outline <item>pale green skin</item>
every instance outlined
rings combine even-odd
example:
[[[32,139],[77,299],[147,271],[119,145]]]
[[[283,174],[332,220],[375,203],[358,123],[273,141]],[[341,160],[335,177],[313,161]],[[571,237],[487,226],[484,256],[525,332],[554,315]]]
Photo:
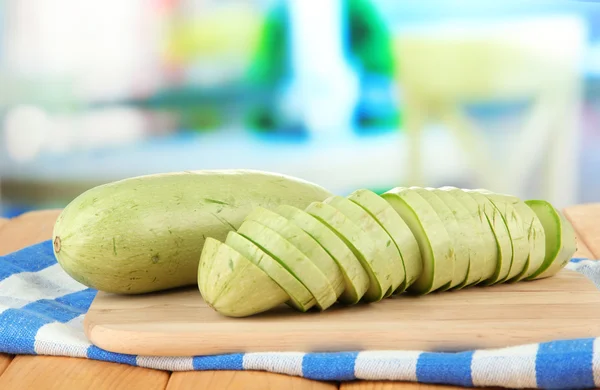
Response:
[[[505,280],[509,273],[511,267],[513,256],[513,247],[510,235],[508,229],[500,212],[490,200],[481,193],[468,190],[462,190],[466,193],[478,204],[479,209],[477,214],[485,216],[495,237],[497,251],[496,262],[489,265],[484,273],[481,285],[491,285]]]
[[[292,244],[317,266],[323,274],[328,279],[329,283],[335,292],[337,298],[344,292],[344,279],[341,270],[333,259],[314,238],[286,218],[272,211],[261,207],[257,207],[246,217],[246,221],[251,220],[259,223],[275,231]]]
[[[362,299],[367,302],[375,302],[384,298],[386,292],[388,292],[392,285],[392,272],[387,261],[382,257],[379,249],[373,242],[365,231],[359,227],[351,220],[342,213],[332,206],[321,202],[313,202],[304,210],[315,217],[337,234],[352,251],[359,260],[369,277],[369,287]]]
[[[345,288],[339,299],[340,302],[346,304],[354,304],[360,301],[368,289],[370,284],[368,274],[362,266],[359,260],[341,238],[337,235],[328,227],[316,218],[302,210],[292,206],[282,205],[277,208],[276,212],[301,228],[317,241],[331,256],[336,262],[342,272],[344,279]]]
[[[439,189],[428,188],[426,189],[437,195],[453,212],[457,222],[458,230],[455,234],[459,239],[459,245],[457,251],[457,259],[460,251],[466,250],[468,258],[468,267],[467,278],[461,283],[455,286],[458,289],[477,284],[482,280],[488,258],[488,255],[484,247],[483,232],[480,221],[475,218],[476,212],[476,203],[474,202],[475,206],[475,210],[469,210],[457,199],[450,193]],[[493,241],[494,251],[496,245]]]
[[[360,189],[350,194],[347,198],[361,206],[374,217],[392,239],[402,258],[405,274],[405,281],[396,289],[395,293],[400,293],[404,291],[415,282],[417,278],[421,275],[423,268],[419,246],[413,234],[407,224],[393,208],[381,197],[372,191],[365,189]]]
[[[525,279],[528,280],[541,279],[553,276],[567,265],[577,249],[576,238],[575,232],[570,222],[557,210],[548,202],[541,200],[529,200],[525,202],[537,215],[545,231],[545,258],[543,264],[538,270]]]
[[[472,281],[479,277],[478,283],[493,275],[496,270],[498,251],[498,244],[491,225],[488,221],[486,216],[475,199],[464,191],[455,187],[446,186],[437,189],[437,191],[449,194],[452,198],[460,203],[469,213],[475,226],[472,226],[474,234],[469,236],[474,241],[470,246],[470,266],[469,279]],[[474,261],[477,266],[473,266]],[[467,285],[471,285],[470,281]],[[447,204],[451,203],[448,200]]]
[[[537,272],[544,262],[546,246],[546,241],[544,229],[541,222],[535,213],[527,204],[517,197],[505,194],[495,194],[490,191],[483,189],[476,190],[485,194],[491,194],[499,198],[503,198],[512,205],[522,220],[524,233],[526,234],[529,245],[529,254],[527,262],[528,266],[514,281],[519,281],[527,278]]]
[[[397,187],[381,195],[405,221],[417,240],[422,255],[423,271],[418,279],[409,287],[408,291],[418,294],[426,294],[439,289],[445,289],[450,285],[454,271],[454,256],[451,239],[442,221],[431,205],[416,192],[401,187]]]
[[[321,310],[325,310],[336,302],[337,296],[325,275],[311,260],[287,240],[275,231],[263,225],[251,220],[245,220],[238,230],[238,233],[246,237],[274,258],[307,288],[316,300],[316,304]]]
[[[503,196],[488,192],[483,194],[497,207],[508,229],[513,249],[513,258],[510,270],[507,278],[502,282],[515,282],[521,280],[528,270],[529,264],[529,243],[526,232],[523,228],[524,224],[522,219],[510,200]]]
[[[234,249],[258,267],[282,288],[289,297],[288,305],[300,311],[305,312],[314,306],[317,303],[313,296],[305,286],[284,267],[276,260],[252,242],[235,231],[231,231],[226,238],[225,244]]]
[[[420,187],[411,187],[407,190],[415,191],[428,202],[438,215],[451,239],[451,249],[454,255],[454,264],[452,280],[447,288],[463,287],[467,282],[469,275],[469,250],[463,237],[465,226],[459,224],[457,218],[456,209],[455,212],[434,192]]]
[[[526,279],[537,271],[541,267],[544,262],[545,256],[545,234],[542,223],[534,212],[523,202],[520,201],[513,204],[518,214],[522,217],[524,230],[529,244],[529,251],[528,268],[518,280]]]
[[[312,202],[326,199],[331,193],[316,185],[292,177],[250,170],[216,170],[212,171],[182,172],[136,177],[99,186],[85,192],[72,201],[63,211],[56,221],[53,236],[56,260],[66,272],[77,281],[89,287],[110,293],[133,294],[158,291],[197,283],[196,276],[200,257],[206,237],[211,237],[223,242],[228,232],[238,228],[246,216],[258,205],[272,210],[283,203],[303,208]]]
[[[262,270],[238,252],[225,244],[211,238],[207,238],[200,259],[198,277],[198,287],[201,294],[206,303],[220,314],[231,317],[244,317],[260,313],[271,309],[287,301],[290,296]]]
[[[391,295],[405,280],[404,266],[401,255],[394,243],[392,239],[374,217],[357,204],[341,196],[333,196],[326,199],[323,203],[327,204],[332,206],[341,212],[369,235],[374,244],[380,251],[382,258],[386,260],[391,273],[392,281],[391,287],[386,293],[386,297]]]

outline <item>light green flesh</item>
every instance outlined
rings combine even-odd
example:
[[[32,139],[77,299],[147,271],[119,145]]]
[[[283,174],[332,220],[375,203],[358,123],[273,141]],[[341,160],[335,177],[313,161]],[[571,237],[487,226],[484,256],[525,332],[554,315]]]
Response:
[[[361,206],[375,218],[385,230],[392,239],[403,260],[403,265],[405,273],[405,281],[398,288],[395,292],[400,293],[406,290],[409,286],[413,284],[421,274],[423,268],[419,246],[413,234],[407,224],[393,208],[381,197],[372,191],[364,189],[360,189],[349,195],[348,199]]]
[[[503,198],[511,203],[522,220],[523,224],[523,229],[529,244],[529,252],[528,265],[526,270],[520,274],[516,281],[525,279],[537,272],[544,262],[545,256],[546,244],[545,234],[543,226],[535,212],[520,199],[511,195],[501,194],[496,194],[496,196]]]
[[[476,241],[471,245],[469,280],[475,280],[476,276],[471,274],[471,272],[477,273],[480,280],[477,283],[481,282],[489,278],[496,272],[499,247],[493,230],[488,220],[475,199],[464,191],[455,187],[446,186],[438,189],[441,192],[447,193],[467,210],[476,226],[473,227],[475,234],[479,239],[472,237]],[[473,271],[473,263],[477,269]]]
[[[453,288],[460,285],[464,285],[466,280],[469,269],[469,251],[463,238],[463,234],[457,221],[456,214],[442,200],[442,199],[433,192],[423,188],[417,187],[411,187],[406,189],[417,193],[430,204],[437,214],[442,222],[451,240],[451,250],[453,254],[454,260],[453,276],[449,288]]]
[[[468,266],[467,276],[462,283],[456,286],[458,288],[469,286],[479,283],[482,279],[489,259],[484,247],[483,232],[480,221],[473,216],[476,215],[476,204],[474,201],[475,210],[469,210],[457,199],[449,192],[438,189],[428,188],[428,190],[434,193],[453,212],[456,219],[458,231],[456,232],[459,240],[460,245],[457,251],[457,260],[460,251],[465,251],[467,256]],[[493,242],[494,250],[497,244]]]
[[[529,264],[529,242],[525,231],[523,228],[523,220],[509,200],[503,196],[490,193],[483,193],[499,210],[507,226],[513,248],[513,259],[508,276],[504,282],[515,282],[519,280],[526,274]]]
[[[415,192],[398,187],[381,195],[405,221],[418,242],[422,258],[423,270],[419,278],[406,290],[418,294],[426,294],[450,284],[454,271],[453,257],[451,251],[451,240],[441,220],[431,205]]]
[[[524,279],[534,274],[543,264],[545,257],[545,234],[542,223],[535,214],[524,202],[520,201],[513,204],[517,212],[522,218],[524,224],[523,226],[529,245],[529,260],[528,269],[524,275],[519,280]]]
[[[342,239],[329,228],[316,218],[302,210],[292,206],[283,205],[274,210],[279,214],[298,226],[316,240],[328,253],[336,262],[342,272],[345,284],[345,288],[339,299],[340,302],[346,304],[356,304],[363,297],[369,286],[369,276],[358,259]]]
[[[459,284],[453,287],[448,287],[448,290],[459,290],[463,288],[468,287],[477,283],[478,282],[469,283],[469,280],[472,279],[472,268],[476,268],[475,264],[472,266],[470,262],[471,258],[470,253],[469,255],[469,265],[467,270],[465,279]]]
[[[218,295],[216,283],[208,283],[210,271],[213,261],[214,261],[221,246],[221,242],[215,239],[209,238],[205,242],[200,258],[197,276],[198,280],[198,286],[202,295],[207,302],[212,301]]]
[[[323,203],[327,204],[335,208],[356,224],[360,228],[368,234],[376,248],[378,248],[383,259],[387,260],[387,264],[392,280],[391,288],[386,292],[386,297],[391,295],[405,280],[404,265],[400,254],[392,239],[374,217],[357,204],[341,196],[333,196],[326,199]]]
[[[273,308],[287,301],[290,296],[262,270],[238,252],[225,244],[211,238],[207,238],[200,259],[198,279],[199,290],[206,303],[222,315],[233,317],[243,317],[260,313]]]
[[[315,239],[295,224],[284,217],[274,212],[261,207],[257,207],[247,216],[246,220],[251,220],[259,223],[275,231],[293,245],[317,266],[328,279],[329,283],[335,292],[337,298],[344,292],[344,277],[339,267],[333,259]]]
[[[282,265],[308,289],[315,299],[317,305],[321,310],[325,310],[336,302],[337,296],[329,282],[325,276],[314,263],[292,244],[275,231],[259,223],[249,220],[245,220],[238,230],[238,233],[246,237],[264,250]]]
[[[548,202],[541,200],[530,200],[525,202],[537,215],[543,226],[545,234],[545,258],[541,267],[526,279],[529,280],[551,277],[566,266],[576,251],[576,239],[574,230],[570,222]]]
[[[277,283],[288,295],[290,299],[289,305],[300,311],[305,312],[315,305],[316,301],[312,295],[305,286],[301,283],[286,269],[281,264],[251,241],[236,232],[232,231],[227,236],[225,243],[256,265]]]
[[[362,299],[368,302],[375,302],[383,299],[385,293],[391,288],[392,284],[391,273],[387,262],[382,257],[378,249],[365,231],[360,228],[342,213],[333,207],[321,202],[313,202],[306,208],[306,212],[317,218],[339,236],[352,251],[368,274],[370,285]]]
[[[509,273],[513,256],[513,247],[507,227],[499,211],[489,199],[479,192],[464,190],[464,193],[468,194],[478,205],[478,214],[481,219],[485,218],[495,237],[497,253],[495,263],[488,264],[484,273],[481,285],[491,285],[505,280]]]

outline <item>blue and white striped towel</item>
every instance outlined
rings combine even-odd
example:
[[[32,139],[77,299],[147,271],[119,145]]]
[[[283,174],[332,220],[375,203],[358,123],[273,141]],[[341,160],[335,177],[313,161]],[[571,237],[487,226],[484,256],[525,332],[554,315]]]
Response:
[[[171,371],[194,370],[262,370],[322,380],[343,381],[358,379],[415,381],[425,383],[440,383],[467,386],[500,386],[514,388],[551,388],[558,389],[593,388],[600,385],[600,338],[566,340],[491,350],[468,351],[457,353],[435,353],[415,351],[367,351],[320,353],[255,353],[184,357],[133,356],[107,352],[90,344],[83,332],[82,319],[97,292],[72,280],[57,264],[52,251],[51,243],[47,241],[21,250],[0,258],[0,352],[16,354],[60,355],[102,360]],[[600,262],[575,259],[567,266],[588,276],[600,289]]]

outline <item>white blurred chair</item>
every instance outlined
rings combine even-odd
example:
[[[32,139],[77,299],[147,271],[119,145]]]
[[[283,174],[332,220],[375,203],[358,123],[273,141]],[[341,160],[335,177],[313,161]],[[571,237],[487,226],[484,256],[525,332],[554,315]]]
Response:
[[[568,17],[545,18],[481,23],[477,25],[464,22],[434,29],[406,31],[397,35],[394,45],[399,66],[398,75],[402,90],[406,132],[409,142],[409,185],[423,185],[423,162],[421,158],[421,134],[429,121],[438,120],[451,130],[465,153],[478,187],[520,195],[537,167],[541,162],[543,190],[538,194],[560,207],[576,202],[579,172],[577,150],[579,142],[578,118],[580,103],[580,62],[585,41],[585,27],[579,18]],[[502,145],[489,145],[480,129],[460,109],[465,102],[530,99],[534,102],[524,126],[507,145],[506,153],[494,162],[490,153]]]

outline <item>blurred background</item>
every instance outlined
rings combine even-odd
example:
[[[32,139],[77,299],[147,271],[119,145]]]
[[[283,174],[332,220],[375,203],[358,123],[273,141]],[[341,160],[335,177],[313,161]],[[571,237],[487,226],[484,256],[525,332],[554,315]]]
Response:
[[[182,170],[245,168],[280,172],[313,181],[342,196],[360,187],[380,192],[399,185],[482,187],[527,198],[542,197],[561,207],[576,203],[600,201],[600,4],[590,1],[477,1],[429,0],[406,2],[387,0],[220,0],[5,0],[0,2],[0,215],[10,217],[35,209],[63,206],[89,187],[132,176]]]

